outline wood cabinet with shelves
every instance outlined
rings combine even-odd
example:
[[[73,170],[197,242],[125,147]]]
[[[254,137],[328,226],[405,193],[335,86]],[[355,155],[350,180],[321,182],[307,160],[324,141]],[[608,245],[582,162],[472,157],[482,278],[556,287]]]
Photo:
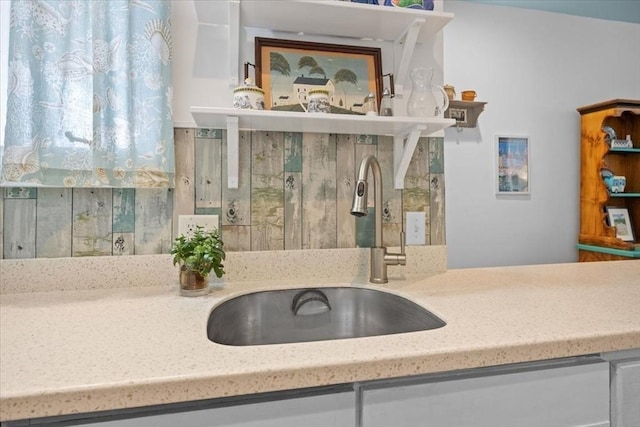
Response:
[[[580,224],[578,243],[580,261],[590,261],[640,258],[640,247],[637,234],[640,230],[640,100],[632,100],[616,99],[578,108],[581,118]],[[635,234],[636,242],[625,241],[617,237],[616,228],[607,223],[607,207],[627,208],[629,214],[631,227]],[[627,177],[624,193],[609,193],[600,173],[604,169],[609,169],[616,175]],[[624,139],[628,134],[633,142],[633,148],[610,148],[603,126],[608,126],[615,130],[618,139]]]

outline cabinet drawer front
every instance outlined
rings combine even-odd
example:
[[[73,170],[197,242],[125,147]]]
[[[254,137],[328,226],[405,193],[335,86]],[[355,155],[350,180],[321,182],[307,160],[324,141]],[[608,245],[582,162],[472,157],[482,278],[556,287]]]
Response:
[[[586,364],[486,375],[448,380],[444,378],[424,383],[378,389],[364,389],[363,394],[363,427],[389,426],[408,427],[428,426],[447,427],[471,426],[476,427],[530,427],[609,426],[609,365],[605,361]]]
[[[613,363],[612,395],[611,397],[612,405],[612,427],[629,427],[640,426],[640,360]]]

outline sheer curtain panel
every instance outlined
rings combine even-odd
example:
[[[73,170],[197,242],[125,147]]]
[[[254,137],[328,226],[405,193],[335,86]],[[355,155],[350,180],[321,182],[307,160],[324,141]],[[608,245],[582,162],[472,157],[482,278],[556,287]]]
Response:
[[[4,155],[2,161],[2,185],[88,187],[174,187],[174,170],[171,63],[172,41],[170,22],[171,0],[11,0],[7,108]]]

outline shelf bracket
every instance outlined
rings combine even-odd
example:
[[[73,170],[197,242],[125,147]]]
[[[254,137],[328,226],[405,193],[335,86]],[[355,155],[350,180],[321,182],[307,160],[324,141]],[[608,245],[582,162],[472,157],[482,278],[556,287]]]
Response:
[[[230,77],[229,81],[230,87],[235,87],[239,86],[239,42],[241,26],[240,25],[240,5],[239,0],[230,0],[229,3],[229,77]]]
[[[226,120],[227,124],[227,188],[238,189],[239,181],[239,118],[236,116],[227,116]]]
[[[412,127],[409,131],[396,133],[394,136],[393,156],[394,160],[394,189],[404,189],[404,179],[419,138],[422,133],[427,129],[426,125],[420,124]]]
[[[396,85],[396,92],[402,92],[402,85],[406,78],[408,73],[408,67],[414,51],[419,33],[421,28],[426,22],[424,18],[416,18],[408,27],[399,38],[395,40],[394,44],[397,46],[404,43],[401,57],[396,74],[397,76],[395,81],[400,83],[400,85]]]

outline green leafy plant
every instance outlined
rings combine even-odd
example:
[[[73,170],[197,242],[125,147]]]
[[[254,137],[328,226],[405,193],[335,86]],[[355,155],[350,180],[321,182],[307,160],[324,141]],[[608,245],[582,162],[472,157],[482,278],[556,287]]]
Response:
[[[213,270],[219,279],[224,273],[224,267],[222,262],[225,258],[225,252],[223,249],[223,242],[217,229],[205,232],[203,226],[197,226],[195,232],[190,236],[181,235],[176,238],[170,253],[173,255],[173,265],[182,264],[181,268],[197,272],[202,276],[205,277]]]

